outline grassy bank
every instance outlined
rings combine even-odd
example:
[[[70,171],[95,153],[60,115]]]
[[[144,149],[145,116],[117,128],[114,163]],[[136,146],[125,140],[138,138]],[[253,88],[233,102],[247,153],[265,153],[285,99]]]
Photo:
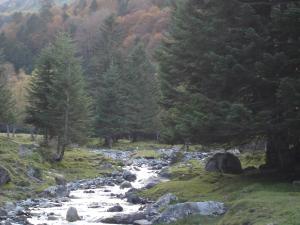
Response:
[[[299,186],[295,186],[288,182],[284,182],[279,180],[274,177],[269,177],[237,175],[226,175],[205,172],[201,163],[194,161],[184,164],[177,164],[170,168],[172,177],[171,181],[160,184],[151,189],[141,193],[142,196],[155,199],[166,193],[170,192],[177,195],[180,202],[191,201],[203,201],[212,200],[224,202],[228,208],[228,212],[221,218],[213,218],[193,217],[184,220],[172,225],[191,225],[195,224],[212,225],[265,225],[269,224],[284,225],[296,225],[300,224],[300,190]],[[254,156],[248,155],[242,157],[242,163],[247,166],[259,164],[263,161],[262,154],[258,154]]]
[[[87,151],[86,149],[74,148],[67,149],[64,160],[59,163],[50,163],[45,159],[47,152],[52,149],[42,149],[44,157],[40,154],[41,148],[36,147],[35,148],[28,135],[18,135],[13,138],[7,138],[2,135],[0,137],[0,165],[6,168],[10,173],[12,180],[9,184],[0,187],[0,205],[7,201],[22,199],[34,196],[49,186],[54,185],[55,183],[54,177],[59,174],[64,176],[68,181],[87,178],[93,178],[101,176],[112,171],[111,164],[115,167],[116,163],[98,154]],[[34,170],[38,179],[31,176],[29,170]],[[24,154],[20,153],[20,148],[22,145],[25,152]]]

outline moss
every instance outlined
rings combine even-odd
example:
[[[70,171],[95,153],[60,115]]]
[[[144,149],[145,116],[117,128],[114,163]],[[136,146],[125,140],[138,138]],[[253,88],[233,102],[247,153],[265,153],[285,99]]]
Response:
[[[208,222],[203,222],[203,217],[195,217],[184,220],[174,224],[206,224],[229,225],[242,225],[246,224],[257,225],[275,224],[286,225],[296,225],[300,219],[300,188],[288,182],[281,181],[273,177],[269,177],[236,175],[231,175],[212,173],[208,173],[204,171],[202,163],[192,161],[186,164],[177,164],[170,168],[172,177],[171,181],[160,184],[149,190],[143,191],[140,195],[154,200],[164,194],[170,192],[177,195],[180,202],[189,201],[203,201],[212,200],[224,202],[229,211],[223,217],[215,218]],[[254,160],[250,163],[255,166]],[[258,164],[260,163],[260,157],[258,157]]]
[[[153,159],[156,158],[160,158],[160,155],[157,151],[153,150],[140,150],[136,152],[133,156],[135,158],[150,158],[148,159],[153,158]]]
[[[20,144],[24,145],[28,147],[33,144],[30,139],[30,135],[18,135],[14,138],[7,138],[3,135],[0,135],[0,165],[4,167],[8,170],[12,180],[9,184],[0,187],[0,205],[7,201],[21,199],[29,197],[34,197],[35,194],[40,192],[50,186],[55,184],[54,175],[57,174],[63,174],[68,181],[87,178],[93,178],[101,176],[111,172],[116,167],[118,162],[115,162],[108,159],[99,154],[93,153],[84,149],[67,149],[63,162],[51,164],[41,154],[41,152],[45,153],[45,148],[33,149],[31,154],[21,157],[19,154],[19,148]],[[40,174],[41,181],[32,178],[27,174],[29,168],[33,168],[41,172]],[[112,168],[102,167],[106,163],[110,163],[114,166]],[[52,149],[46,149],[49,154],[54,150]]]

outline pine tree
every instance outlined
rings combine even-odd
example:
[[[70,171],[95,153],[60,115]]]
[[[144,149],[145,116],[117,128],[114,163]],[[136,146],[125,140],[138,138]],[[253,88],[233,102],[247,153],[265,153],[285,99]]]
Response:
[[[173,19],[171,32],[159,54],[160,64],[160,72],[164,112],[165,138],[171,141],[179,140],[184,141],[189,140],[203,144],[213,144],[218,143],[232,145],[247,142],[259,136],[267,138],[267,166],[275,167],[283,170],[292,169],[299,152],[298,110],[298,99],[291,96],[298,96],[298,80],[299,70],[297,69],[299,54],[296,53],[299,45],[299,6],[294,3],[287,3],[278,7],[275,3],[270,12],[262,9],[260,4],[249,4],[233,0],[224,2],[220,0],[204,1],[189,0],[178,7]]]
[[[99,137],[104,137],[105,141],[105,145],[111,148],[114,140],[119,134],[123,133],[124,124],[123,111],[123,105],[122,98],[123,94],[121,90],[121,85],[122,85],[120,65],[119,66],[116,62],[112,62],[108,70],[103,74],[102,81],[102,85],[99,87],[100,91],[96,103],[96,132]]]
[[[38,65],[29,92],[29,101],[30,105],[27,110],[28,114],[27,122],[44,131],[44,136],[46,140],[49,138],[57,140],[57,153],[54,160],[61,161],[63,158],[65,149],[67,145],[73,141],[80,141],[88,134],[89,108],[89,99],[85,92],[85,86],[83,78],[82,71],[79,59],[75,57],[76,54],[75,47],[68,35],[60,34],[52,45],[44,49],[39,59]]]
[[[157,100],[158,96],[158,92],[156,79],[154,75],[154,69],[147,57],[143,43],[137,42],[135,46],[130,53],[126,62],[125,69],[123,76],[123,88],[125,93],[124,100],[124,107],[125,113],[124,118],[126,125],[126,129],[128,133],[132,136],[132,140],[135,141],[139,135],[151,134],[156,132],[158,128],[157,122],[158,108]]]
[[[98,95],[99,88],[98,88],[101,84],[103,74],[107,71],[113,62],[114,59],[121,58],[121,53],[119,52],[119,48],[121,44],[121,40],[122,34],[118,26],[115,15],[110,15],[104,21],[100,28],[98,41],[95,47],[95,52],[89,60],[88,58],[87,79],[89,84],[90,94],[96,99]]]
[[[97,0],[93,0],[91,3],[90,8],[90,12],[96,12],[98,9],[98,5]]]
[[[6,124],[7,128],[7,134],[9,137],[9,125],[13,123],[15,120],[15,113],[14,115],[15,109],[14,102],[11,91],[10,90],[8,84],[8,78],[4,76],[2,64],[4,63],[4,57],[2,49],[0,52],[0,106],[1,104],[0,111],[0,123],[2,124]]]

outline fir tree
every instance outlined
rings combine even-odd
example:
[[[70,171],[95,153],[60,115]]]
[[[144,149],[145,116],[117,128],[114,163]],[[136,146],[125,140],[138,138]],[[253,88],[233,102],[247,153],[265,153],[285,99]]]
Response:
[[[138,135],[142,135],[151,133],[155,133],[157,130],[157,124],[158,106],[157,104],[158,92],[156,79],[154,75],[154,69],[147,57],[145,51],[144,46],[141,42],[137,42],[135,46],[130,53],[126,62],[125,69],[123,76],[123,88],[125,93],[124,100],[124,105],[125,113],[124,118],[126,125],[127,132],[132,136],[133,141],[137,140]]]
[[[293,96],[298,96],[298,66],[299,54],[296,53],[299,45],[299,6],[294,3],[286,3],[279,6],[275,4],[271,7],[271,12],[262,9],[260,4],[249,4],[233,0],[224,2],[220,0],[206,1],[189,0],[178,7],[174,15],[172,29],[159,54],[162,97],[162,102],[164,110],[163,122],[166,128],[164,134],[165,138],[170,141],[178,140],[183,141],[190,140],[196,143],[207,144],[225,143],[230,146],[246,142],[258,137],[265,137],[267,141],[267,166],[274,167],[282,170],[293,169],[299,154],[298,101]]]
[[[64,34],[60,34],[52,45],[44,49],[40,57],[36,71],[29,92],[29,101],[30,105],[27,110],[28,114],[28,122],[38,128],[44,130],[45,139],[54,138],[57,140],[57,153],[54,160],[61,161],[63,158],[65,149],[68,144],[75,141],[79,142],[86,136],[88,131],[89,111],[89,99],[85,92],[85,85],[83,79],[82,71],[79,59],[75,57],[75,47],[70,38]]]
[[[89,10],[90,8],[90,12],[96,12],[98,9],[98,5],[97,0],[93,0],[91,3]]]
[[[0,111],[0,122],[1,124],[5,124],[7,127],[7,134],[9,137],[9,125],[13,123],[15,119],[15,115],[14,114],[15,110],[14,101],[10,90],[8,84],[8,78],[4,76],[2,64],[4,63],[4,56],[2,51],[0,51],[0,106],[1,104]]]
[[[103,75],[102,80],[102,84],[99,88],[101,91],[98,96],[96,103],[96,132],[99,137],[104,137],[105,141],[105,146],[112,147],[113,142],[117,135],[123,132],[124,124],[122,100],[123,92],[122,94],[121,87],[122,83],[120,66],[113,61],[107,71]]]

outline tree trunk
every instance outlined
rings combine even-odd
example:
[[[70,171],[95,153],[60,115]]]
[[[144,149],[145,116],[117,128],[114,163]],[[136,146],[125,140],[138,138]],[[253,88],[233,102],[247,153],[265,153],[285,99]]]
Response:
[[[10,128],[8,124],[6,126],[7,136],[9,139],[10,135]]]
[[[12,130],[13,128],[12,133],[12,137],[15,137],[16,130],[16,126],[14,124],[13,126]]]
[[[65,148],[66,147],[64,143],[64,139],[62,142],[61,137],[58,137],[57,144],[57,151],[56,155],[54,159],[54,161],[59,162],[61,162],[64,156]]]
[[[31,141],[35,142],[33,141],[37,140],[35,139],[34,128],[32,128],[30,129]]]
[[[134,143],[138,141],[138,136],[136,132],[133,132],[131,136],[132,138],[131,142]]]
[[[269,134],[267,142],[266,163],[268,167],[272,168],[276,168],[282,171],[290,171],[294,169],[294,159],[293,161],[292,153],[289,148],[289,144],[287,134],[287,132],[281,131],[277,132],[273,132]]]
[[[160,132],[158,132],[160,131],[156,132],[156,141],[159,142],[160,138]]]
[[[107,136],[106,135],[105,140],[104,146],[110,148],[110,150],[113,146],[113,138],[111,136]]]

